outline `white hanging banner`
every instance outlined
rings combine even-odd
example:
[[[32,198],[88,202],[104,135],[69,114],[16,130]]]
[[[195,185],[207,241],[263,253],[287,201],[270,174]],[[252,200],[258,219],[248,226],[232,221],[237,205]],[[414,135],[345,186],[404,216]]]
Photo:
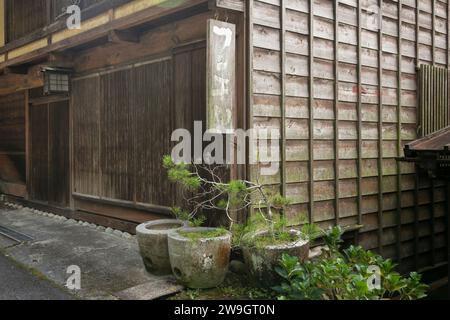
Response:
[[[236,101],[236,26],[233,24],[211,19],[208,21],[207,44],[207,129],[215,133],[229,133],[234,130],[233,121],[233,117]]]

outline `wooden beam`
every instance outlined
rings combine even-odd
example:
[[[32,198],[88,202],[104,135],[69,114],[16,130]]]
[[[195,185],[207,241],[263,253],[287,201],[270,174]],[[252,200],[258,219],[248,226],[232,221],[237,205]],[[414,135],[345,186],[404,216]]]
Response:
[[[85,43],[91,41],[107,36],[111,30],[124,29],[130,28],[174,14],[176,14],[182,11],[192,9],[208,2],[205,0],[191,0],[175,7],[157,6],[150,7],[129,15],[114,20],[84,32],[72,36],[66,39],[56,42],[44,47],[24,54],[8,60],[0,64],[0,69],[13,65],[23,64],[45,58],[49,53],[69,49]]]
[[[0,182],[0,189],[2,193],[22,198],[26,196],[26,186],[23,184],[16,183],[12,183],[1,181]]]
[[[67,94],[60,94],[56,95],[52,95],[35,98],[30,98],[28,101],[28,103],[34,106],[42,105],[52,103],[71,100],[70,99],[70,96]]]
[[[4,69],[4,74],[15,74],[24,75],[28,74],[28,67],[24,66],[17,66],[15,67],[8,67]]]
[[[41,72],[39,66],[30,68],[27,74],[7,74],[0,76],[0,95],[4,95],[9,94],[23,90],[39,87],[43,86],[43,77]]]
[[[57,67],[64,68],[73,68],[74,64],[73,59],[74,59],[73,55],[72,55],[68,53],[62,53],[54,52],[49,54],[47,58],[47,63],[46,61],[45,66]]]
[[[66,19],[61,19],[43,28],[37,30],[23,37],[8,43],[3,47],[0,46],[0,54],[4,53],[13,49],[20,47],[29,43],[47,36],[58,31],[62,30],[66,28]],[[94,5],[82,10],[81,15],[82,21],[85,21],[96,16],[113,8],[127,3],[134,0],[104,0]],[[1,2],[6,0],[0,0]]]
[[[244,12],[245,10],[245,1],[243,0],[210,0],[209,5],[209,6],[211,10],[220,9],[225,9],[240,12]]]
[[[108,41],[114,43],[139,43],[140,39],[139,35],[135,32],[118,30],[113,30],[109,32],[108,37]]]

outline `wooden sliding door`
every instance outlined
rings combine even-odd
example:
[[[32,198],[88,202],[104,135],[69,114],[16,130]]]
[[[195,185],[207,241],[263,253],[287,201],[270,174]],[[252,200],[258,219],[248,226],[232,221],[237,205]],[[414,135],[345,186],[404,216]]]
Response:
[[[34,200],[44,202],[59,207],[67,207],[69,203],[70,187],[69,134],[69,100],[35,105],[30,106],[30,200]]]

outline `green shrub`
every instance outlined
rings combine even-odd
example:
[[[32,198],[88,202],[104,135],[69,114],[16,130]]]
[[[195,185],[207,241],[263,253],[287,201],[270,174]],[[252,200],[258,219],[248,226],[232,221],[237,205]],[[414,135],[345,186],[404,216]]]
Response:
[[[334,227],[325,235],[324,240],[329,249],[322,256],[312,261],[308,261],[301,264],[297,258],[284,254],[276,270],[282,282],[279,286],[273,288],[278,295],[278,299],[287,300],[375,300],[396,298],[406,300],[422,299],[426,296],[427,286],[421,283],[421,275],[412,272],[408,277],[404,277],[394,270],[395,266],[391,261],[360,247],[352,246],[344,250],[340,249],[342,230],[338,227]],[[374,289],[370,285],[374,275],[372,267],[379,269],[379,287]]]

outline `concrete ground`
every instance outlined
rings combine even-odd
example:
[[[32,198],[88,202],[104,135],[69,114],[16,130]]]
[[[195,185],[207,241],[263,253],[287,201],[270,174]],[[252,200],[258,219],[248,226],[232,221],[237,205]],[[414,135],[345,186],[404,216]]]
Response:
[[[72,300],[74,297],[61,288],[44,279],[20,266],[16,263],[0,254],[0,300]]]
[[[70,291],[77,297],[83,299],[137,299],[146,300],[161,297],[178,291],[182,288],[175,283],[172,277],[163,278],[150,275],[145,270],[139,254],[135,237],[116,231],[52,215],[39,213],[34,210],[23,208],[13,208],[0,204],[0,227],[8,228],[32,238],[28,241],[17,242],[0,235],[0,255],[6,255],[11,259],[31,270],[35,270],[58,286],[64,287],[71,275],[68,271],[69,266],[78,266],[81,271],[81,289]],[[22,281],[20,275],[23,271],[5,262],[5,258],[1,257],[0,274],[4,274],[2,269],[11,270],[11,274],[5,273],[0,280],[0,300],[8,289],[3,284],[8,282],[23,281],[23,287],[38,288],[40,284],[48,288],[46,284],[22,275]],[[44,298],[55,299],[67,297],[64,293],[44,289],[35,297],[39,299]]]

